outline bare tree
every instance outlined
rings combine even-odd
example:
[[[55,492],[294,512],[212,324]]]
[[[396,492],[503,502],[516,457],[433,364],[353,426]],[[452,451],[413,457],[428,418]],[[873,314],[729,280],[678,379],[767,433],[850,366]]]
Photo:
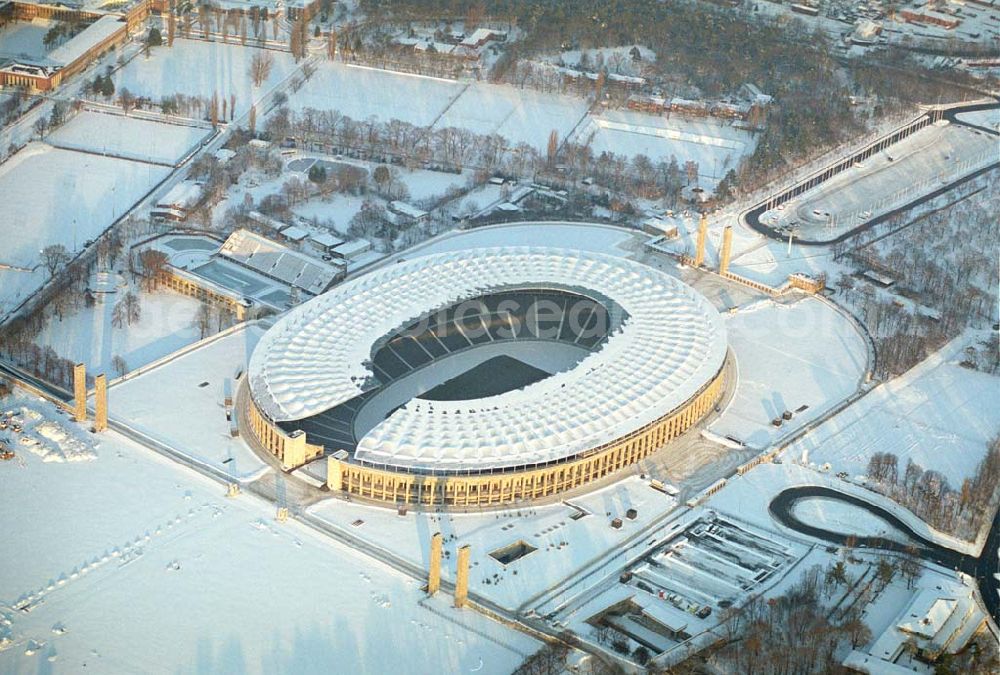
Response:
[[[265,51],[256,51],[251,59],[249,67],[251,79],[255,87],[260,87],[263,82],[269,77],[273,66],[273,56],[269,53]]]
[[[112,369],[116,372],[119,377],[123,377],[127,373],[128,369],[127,363],[123,357],[119,355],[115,355],[112,359],[111,364]]]
[[[209,334],[211,327],[211,321],[212,319],[210,307],[206,304],[202,303],[199,307],[193,322],[194,326],[199,330],[200,338],[203,339]]]
[[[41,252],[41,261],[48,271],[50,277],[54,276],[57,270],[70,261],[70,256],[65,246],[61,244],[54,244],[45,247]]]
[[[122,299],[120,303],[124,305],[125,317],[129,326],[139,321],[141,317],[141,303],[137,295],[133,291],[128,291]]]

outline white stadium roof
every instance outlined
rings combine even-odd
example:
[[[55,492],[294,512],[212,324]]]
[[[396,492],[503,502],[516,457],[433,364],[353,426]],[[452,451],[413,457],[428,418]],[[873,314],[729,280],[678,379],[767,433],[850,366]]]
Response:
[[[675,278],[634,261],[593,253],[545,248],[489,248],[437,254],[390,265],[343,284],[289,312],[266,333],[252,355],[248,372],[254,399],[261,410],[275,421],[301,420],[357,397],[372,376],[369,364],[373,344],[432,310],[505,288],[569,287],[611,298],[627,312],[629,318],[607,341],[573,368],[520,389],[472,401],[409,401],[360,439],[354,456],[361,461],[415,470],[475,471],[556,461],[620,438],[683,405],[716,375],[724,363],[727,347],[725,328],[716,310],[706,299]]]

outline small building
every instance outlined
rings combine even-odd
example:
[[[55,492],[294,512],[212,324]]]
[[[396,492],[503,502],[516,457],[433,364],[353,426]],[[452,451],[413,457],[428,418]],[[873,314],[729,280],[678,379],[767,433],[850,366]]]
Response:
[[[152,218],[171,221],[184,221],[202,198],[202,182],[186,180],[179,183],[172,188],[161,198],[157,202],[150,214]]]
[[[465,37],[460,41],[459,45],[463,47],[474,49],[479,49],[491,41],[502,42],[506,41],[507,37],[506,32],[498,31],[486,28],[478,28],[472,34]]]
[[[887,288],[893,285],[895,281],[893,278],[873,270],[865,270],[862,274],[863,277],[879,286],[883,288]]]
[[[310,236],[310,234],[306,229],[293,225],[284,228],[280,232],[281,236],[287,240],[298,244],[302,242]]]
[[[678,230],[677,225],[673,223],[656,216],[645,219],[642,224],[643,231],[654,236],[661,236],[671,239],[678,237]]]
[[[313,233],[308,236],[305,243],[308,248],[318,254],[323,255],[332,255],[332,252],[336,247],[345,243],[345,241],[329,232],[322,232],[320,233]]]
[[[866,18],[861,20],[856,24],[855,28],[850,37],[851,42],[856,45],[865,46],[874,44],[877,40],[882,30],[881,24]]]
[[[271,231],[276,234],[281,232],[285,228],[289,227],[287,223],[268,216],[258,211],[250,211],[247,216],[251,221]]]
[[[347,260],[351,260],[359,257],[373,248],[371,242],[365,239],[358,239],[342,243],[332,248],[330,252],[333,256]]]
[[[803,273],[791,273],[788,278],[788,282],[791,287],[813,294],[818,293],[824,289],[826,284],[826,279],[825,275],[814,276]]]
[[[753,83],[744,83],[739,90],[739,96],[744,100],[752,104],[767,106],[773,101],[773,97],[765,93]]]
[[[961,24],[961,20],[953,18],[949,16],[933,12],[921,13],[908,10],[901,10],[897,15],[907,22],[912,23],[939,27],[948,30],[956,28]]]
[[[389,203],[388,208],[389,213],[393,215],[397,224],[414,224],[429,221],[430,213],[407,203],[397,200]]]

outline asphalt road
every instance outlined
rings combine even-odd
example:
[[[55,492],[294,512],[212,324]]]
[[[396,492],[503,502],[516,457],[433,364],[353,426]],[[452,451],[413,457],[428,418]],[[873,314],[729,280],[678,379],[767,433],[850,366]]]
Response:
[[[916,555],[923,559],[959,571],[976,578],[984,603],[995,621],[1000,621],[1000,584],[994,575],[998,572],[998,545],[1000,541],[1000,512],[994,515],[993,523],[982,553],[978,558],[946,548],[919,535],[892,513],[863,499],[823,486],[801,486],[787,489],[778,494],[770,503],[769,510],[773,518],[788,528],[815,538],[839,545],[844,545],[850,536],[813,526],[796,517],[793,510],[796,502],[803,499],[814,498],[834,499],[860,508],[884,520],[912,541]],[[857,547],[906,552],[910,545],[881,537],[854,536]]]

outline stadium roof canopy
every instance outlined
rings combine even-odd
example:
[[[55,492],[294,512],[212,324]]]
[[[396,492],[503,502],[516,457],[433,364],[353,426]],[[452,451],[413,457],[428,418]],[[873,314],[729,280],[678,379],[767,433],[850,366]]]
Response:
[[[705,298],[672,276],[631,260],[594,253],[546,248],[484,248],[436,254],[389,265],[341,285],[289,312],[266,333],[252,355],[248,371],[252,395],[259,408],[275,421],[300,420],[320,413],[363,393],[374,377],[369,365],[374,344],[434,310],[504,289],[570,287],[615,300],[629,316],[602,346],[571,369],[550,376],[524,388],[481,399],[461,401],[410,400],[361,438],[354,457],[363,462],[414,470],[475,471],[545,463],[571,457],[624,436],[684,405],[720,372],[727,350],[725,328],[718,313]]]

